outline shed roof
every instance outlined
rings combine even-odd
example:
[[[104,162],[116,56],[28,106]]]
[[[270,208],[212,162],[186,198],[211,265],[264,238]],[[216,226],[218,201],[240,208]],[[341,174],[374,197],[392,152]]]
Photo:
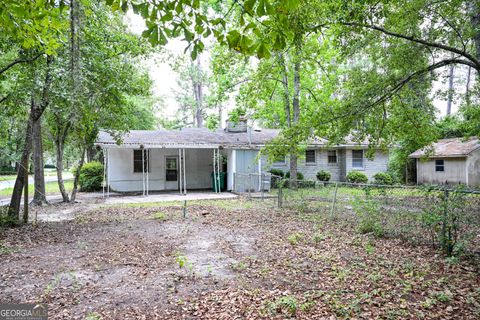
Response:
[[[233,148],[260,148],[279,135],[280,130],[274,129],[251,130],[251,133],[245,132],[229,132],[222,129],[215,131],[211,131],[205,128],[185,128],[180,130],[133,130],[120,136],[119,144],[117,144],[117,140],[113,135],[106,131],[100,131],[96,144],[102,147],[124,147],[137,148],[141,146],[148,148],[216,148],[220,147]],[[351,135],[345,139],[345,144],[337,145],[338,147],[345,146],[367,146],[369,142],[356,142]],[[308,145],[317,146],[324,146],[329,142],[325,139],[321,138],[313,138]]]
[[[467,156],[472,152],[480,147],[480,142],[478,137],[472,137],[467,139],[463,138],[458,138],[442,139],[428,146],[418,150],[409,155],[409,157],[414,158],[420,158],[425,156],[430,158],[449,157],[463,157]]]

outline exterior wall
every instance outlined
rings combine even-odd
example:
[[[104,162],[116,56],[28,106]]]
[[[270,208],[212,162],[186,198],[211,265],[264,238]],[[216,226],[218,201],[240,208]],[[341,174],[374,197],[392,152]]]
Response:
[[[377,151],[373,160],[368,160],[364,158],[364,168],[352,168],[352,149],[337,149],[337,163],[333,164],[328,163],[328,149],[316,149],[316,163],[306,164],[304,158],[299,159],[298,164],[298,171],[304,175],[305,179],[312,180],[316,180],[316,173],[322,169],[331,173],[331,181],[344,181],[347,173],[352,170],[356,170],[364,172],[368,177],[369,179],[373,179],[373,175],[379,172],[383,172],[387,171],[388,161],[388,154],[380,151]],[[279,169],[285,172],[289,171],[288,157],[286,163],[275,163],[271,165],[271,168]]]
[[[386,172],[388,168],[388,153],[383,152],[378,150],[375,152],[373,160],[368,160],[365,156],[367,150],[365,149],[364,151],[363,168],[356,168],[352,167],[352,149],[347,149],[345,153],[346,165],[346,174],[351,171],[354,170],[362,172],[368,177],[369,181],[373,181],[373,176],[377,173],[382,172]]]
[[[438,158],[436,159],[429,159],[423,162],[421,159],[417,159],[417,183],[420,184],[466,184],[466,158]],[[435,172],[435,160],[444,160],[444,165],[445,171],[441,172]]]
[[[142,179],[143,175],[141,172],[133,173],[133,149],[120,148],[108,149],[109,158],[108,162],[110,167],[109,178],[111,189],[116,191],[129,192],[142,191],[143,187]],[[204,189],[211,188],[211,180],[210,175],[212,171],[213,153],[212,149],[185,149],[186,177],[187,189]],[[170,190],[179,190],[179,186],[178,181],[170,182],[165,181],[165,160],[167,156],[178,157],[178,149],[150,149],[149,191]]]
[[[480,186],[480,149],[477,149],[471,153],[467,159],[467,168],[468,182],[467,184],[471,186]]]

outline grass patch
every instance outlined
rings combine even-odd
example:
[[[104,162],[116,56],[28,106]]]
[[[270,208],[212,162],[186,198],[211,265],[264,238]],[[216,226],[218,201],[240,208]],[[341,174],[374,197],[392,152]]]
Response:
[[[165,213],[161,212],[157,212],[155,213],[154,213],[152,217],[153,217],[153,219],[161,221],[166,221],[167,219],[167,217]]]
[[[58,181],[51,181],[53,182],[48,182],[45,184],[46,194],[50,194],[59,193]],[[70,193],[73,188],[73,180],[64,180],[64,183],[66,191]],[[9,188],[8,188],[0,190],[0,196],[9,196],[11,195],[13,191],[13,187]],[[33,184],[29,184],[29,195],[33,195],[34,191],[34,186]]]

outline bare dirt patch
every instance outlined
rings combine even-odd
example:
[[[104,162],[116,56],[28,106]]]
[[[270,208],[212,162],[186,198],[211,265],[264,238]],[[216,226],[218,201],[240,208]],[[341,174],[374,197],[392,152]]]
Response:
[[[480,283],[478,273],[468,262],[447,260],[432,248],[411,246],[394,239],[377,239],[367,235],[359,235],[353,227],[340,222],[330,222],[315,213],[299,213],[273,209],[270,204],[237,200],[213,201],[189,206],[186,220],[182,216],[181,206],[113,207],[76,209],[71,221],[40,223],[36,228],[30,225],[0,231],[0,301],[17,302],[48,302],[51,319],[82,319],[93,315],[108,319],[147,318],[172,319],[196,319],[317,318],[415,318],[476,319],[480,314]]]

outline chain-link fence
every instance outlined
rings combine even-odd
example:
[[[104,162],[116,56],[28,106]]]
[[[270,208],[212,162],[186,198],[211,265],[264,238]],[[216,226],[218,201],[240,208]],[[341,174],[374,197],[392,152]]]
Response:
[[[328,218],[350,222],[362,233],[371,233],[377,236],[389,236],[441,247],[448,254],[461,254],[470,255],[478,259],[480,258],[480,192],[459,187],[405,186],[386,186],[380,185],[306,181],[298,181],[296,189],[289,187],[287,179],[274,183],[278,188],[271,191],[277,195],[278,207],[289,209],[294,209],[298,212],[321,214]]]
[[[260,197],[264,197],[266,192],[270,192],[271,188],[272,175],[269,173],[256,174],[254,173],[234,173],[233,191],[237,193],[244,193],[250,196]]]

